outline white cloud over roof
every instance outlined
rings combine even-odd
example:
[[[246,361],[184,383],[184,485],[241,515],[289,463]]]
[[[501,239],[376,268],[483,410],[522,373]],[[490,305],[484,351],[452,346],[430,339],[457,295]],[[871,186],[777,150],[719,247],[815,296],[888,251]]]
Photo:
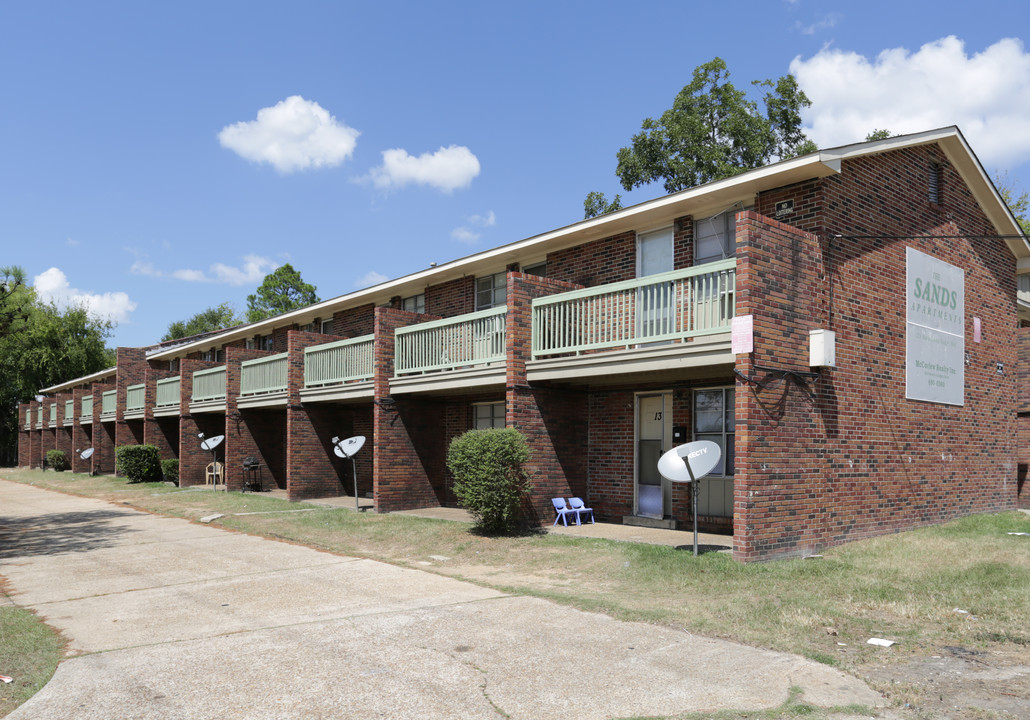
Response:
[[[136,309],[137,303],[131,300],[126,292],[91,293],[71,287],[66,274],[57,267],[52,267],[33,278],[33,285],[39,298],[45,302],[52,302],[60,308],[83,307],[92,316],[118,323],[127,321],[131,312]]]
[[[191,282],[216,282],[236,286],[240,286],[249,284],[256,285],[260,283],[267,274],[278,268],[278,264],[266,258],[255,255],[248,255],[243,258],[243,264],[238,267],[227,265],[223,263],[216,263],[210,266],[209,273],[194,269],[181,269],[173,271],[169,274],[176,279]],[[136,274],[155,274],[140,272]],[[136,271],[136,264],[132,268]]]
[[[256,120],[235,123],[222,129],[218,135],[221,145],[252,161],[269,163],[281,172],[286,173],[313,168],[337,166],[352,155],[360,132],[340,122],[317,103],[295,94],[273,106],[259,109]]]
[[[1017,38],[1002,39],[978,53],[968,54],[964,42],[952,35],[926,44],[913,53],[905,48],[886,49],[871,59],[856,53],[827,47],[809,59],[795,58],[790,69],[813,104],[804,114],[807,135],[822,148],[862,141],[874,129],[885,129],[897,135],[957,124],[987,167],[1012,167],[1030,159],[1030,56]]]
[[[406,150],[398,148],[382,151],[383,164],[371,170],[369,177],[375,186],[382,189],[400,188],[410,184],[428,185],[449,193],[456,189],[467,187],[480,171],[480,164],[477,158],[467,147],[452,145],[448,147],[442,147],[434,153],[424,153],[416,157],[409,154]]]

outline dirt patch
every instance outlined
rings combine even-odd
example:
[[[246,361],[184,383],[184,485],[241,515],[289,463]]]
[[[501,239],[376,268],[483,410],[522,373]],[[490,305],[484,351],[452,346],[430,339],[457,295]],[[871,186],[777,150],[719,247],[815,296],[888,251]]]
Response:
[[[864,674],[870,685],[884,694],[905,718],[948,718],[952,720],[1001,720],[1030,718],[1030,648],[1016,645],[1004,650],[983,650],[961,646],[944,646],[934,649],[931,655],[908,656],[878,667],[867,667]]]

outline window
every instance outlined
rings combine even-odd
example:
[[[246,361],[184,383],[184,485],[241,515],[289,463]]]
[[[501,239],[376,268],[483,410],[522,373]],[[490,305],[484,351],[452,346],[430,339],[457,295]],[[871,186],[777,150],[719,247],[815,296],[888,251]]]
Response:
[[[476,278],[476,311],[483,310],[504,305],[506,301],[506,272]]]
[[[259,342],[259,346],[261,350],[271,351],[273,348],[273,339],[271,334],[260,336]]]
[[[322,334],[332,334],[332,319],[328,319],[326,320],[322,320],[320,324],[320,330]]]
[[[202,360],[212,362],[217,360],[217,351],[214,349],[210,349],[203,352],[201,358]]]
[[[418,313],[425,313],[425,295],[422,293],[402,299],[401,306],[402,310]]]
[[[311,333],[315,331],[315,323],[311,322],[301,326],[299,329],[303,332],[307,332]]]
[[[734,472],[735,458],[735,416],[734,412],[735,392],[734,388],[714,388],[694,391],[693,422],[694,440],[709,440],[719,445],[722,453],[719,465],[712,471],[714,475],[732,476]]]
[[[522,272],[528,275],[533,275],[543,277],[547,277],[546,268],[546,261],[537,263],[523,267]]]
[[[505,425],[505,402],[495,402],[493,403],[478,403],[473,405],[474,411],[474,428],[478,430],[498,428],[504,429]]]
[[[250,337],[246,339],[245,346],[246,349],[255,349],[255,338]]]
[[[735,212],[730,211],[711,217],[695,221],[694,228],[694,264],[698,265],[731,257],[735,254]]]

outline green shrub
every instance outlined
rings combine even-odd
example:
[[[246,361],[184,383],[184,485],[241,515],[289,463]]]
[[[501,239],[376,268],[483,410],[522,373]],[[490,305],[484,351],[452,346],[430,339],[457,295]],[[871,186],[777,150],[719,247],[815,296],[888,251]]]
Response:
[[[166,482],[172,482],[178,485],[179,475],[179,460],[174,458],[170,459],[161,460],[161,468],[163,477]]]
[[[116,473],[127,477],[130,482],[157,481],[162,479],[162,470],[158,448],[152,445],[129,445],[116,448]]]
[[[511,534],[524,524],[522,511],[524,499],[532,487],[522,466],[529,457],[529,450],[522,432],[512,428],[469,431],[453,440],[448,450],[447,465],[454,478],[454,489],[459,505],[471,513],[478,529],[489,534]]]
[[[70,466],[66,455],[64,451],[56,449],[51,449],[46,451],[46,460],[47,466],[54,470],[59,472],[69,469]]]

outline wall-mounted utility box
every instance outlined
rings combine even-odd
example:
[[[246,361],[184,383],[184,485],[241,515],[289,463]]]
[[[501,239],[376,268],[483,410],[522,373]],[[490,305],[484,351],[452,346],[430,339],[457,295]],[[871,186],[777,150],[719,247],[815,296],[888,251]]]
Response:
[[[810,330],[810,367],[836,367],[835,346],[835,332],[827,330],[818,329],[814,330]]]

